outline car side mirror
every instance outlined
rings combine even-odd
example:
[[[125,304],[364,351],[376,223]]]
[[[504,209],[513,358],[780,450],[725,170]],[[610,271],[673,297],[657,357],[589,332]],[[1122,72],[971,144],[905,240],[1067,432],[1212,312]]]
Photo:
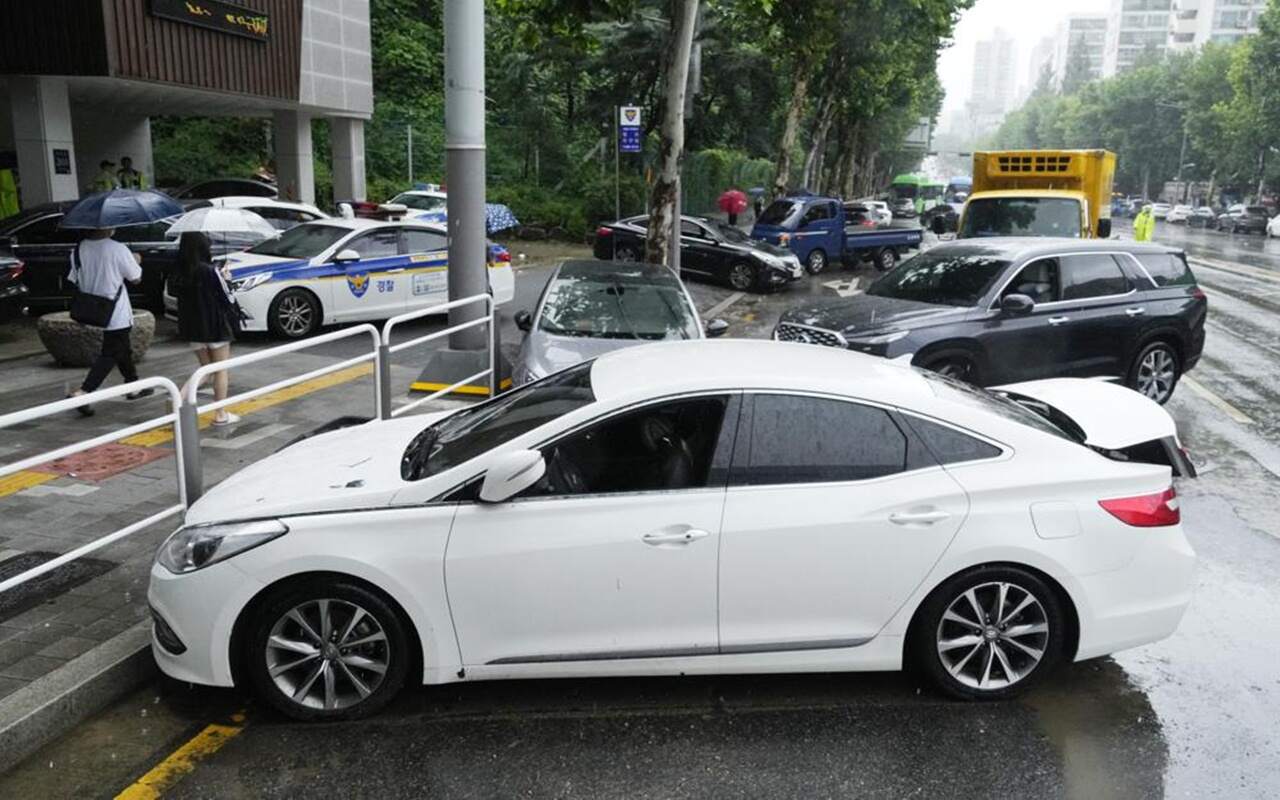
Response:
[[[546,470],[545,460],[540,452],[532,450],[519,450],[498,455],[490,464],[482,483],[479,495],[480,502],[491,503],[501,503],[513,497],[538,482],[543,476]]]
[[[1000,303],[1001,310],[1007,315],[1018,316],[1029,314],[1033,309],[1035,304],[1032,298],[1028,295],[1016,293],[1012,293],[1003,297]]]
[[[529,332],[532,327],[532,318],[531,313],[527,310],[520,310],[515,313],[514,317],[514,321],[518,329],[525,332]]]
[[[360,261],[360,256],[358,252],[352,249],[345,249],[338,252],[332,260],[336,263],[343,264],[356,262]]]
[[[1109,219],[1102,219],[1098,220],[1097,233],[1098,238],[1105,239],[1110,238],[1112,229],[1111,220]]]
[[[713,338],[722,336],[729,330],[729,323],[722,319],[714,319],[705,323],[705,333],[708,338]]]

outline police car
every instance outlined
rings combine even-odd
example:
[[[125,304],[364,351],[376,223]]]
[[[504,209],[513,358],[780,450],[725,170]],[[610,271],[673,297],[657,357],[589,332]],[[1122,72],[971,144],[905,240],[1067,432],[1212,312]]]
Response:
[[[279,337],[294,339],[314,334],[321,325],[382,319],[447,301],[448,258],[446,229],[441,225],[408,220],[334,219],[303,223],[248,250],[227,256],[230,290],[247,316],[242,328],[247,331],[268,331]],[[488,279],[497,304],[508,302],[514,297],[514,279],[508,251],[499,245],[489,243]],[[169,309],[177,306],[170,298]]]

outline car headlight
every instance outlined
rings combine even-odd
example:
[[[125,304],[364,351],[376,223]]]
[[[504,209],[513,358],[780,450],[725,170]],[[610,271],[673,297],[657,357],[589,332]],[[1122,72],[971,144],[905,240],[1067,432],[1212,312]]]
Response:
[[[250,521],[200,525],[179,528],[161,545],[155,561],[176,575],[189,573],[226,559],[285,534],[289,528],[278,520],[256,520]]]
[[[272,277],[272,273],[268,272],[252,274],[242,279],[230,281],[229,285],[232,292],[244,292],[252,289],[269,281]]]
[[[881,334],[863,337],[859,336],[851,337],[847,339],[848,343],[852,345],[868,345],[875,346],[887,344],[897,341],[909,335],[910,330],[901,330]]]

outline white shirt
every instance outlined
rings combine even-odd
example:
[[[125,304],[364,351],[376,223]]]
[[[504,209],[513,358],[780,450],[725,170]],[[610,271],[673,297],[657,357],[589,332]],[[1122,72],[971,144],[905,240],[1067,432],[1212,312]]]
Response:
[[[133,314],[127,288],[121,291],[125,281],[135,282],[141,279],[142,271],[132,252],[124,245],[112,239],[85,239],[78,245],[80,266],[77,271],[75,253],[72,254],[70,278],[81,291],[106,298],[114,297],[119,294],[113,313],[105,329],[110,330],[126,329],[132,326]]]

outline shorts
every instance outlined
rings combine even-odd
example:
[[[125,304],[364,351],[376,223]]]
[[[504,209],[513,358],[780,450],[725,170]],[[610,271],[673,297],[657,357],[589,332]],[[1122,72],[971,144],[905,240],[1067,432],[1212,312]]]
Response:
[[[226,347],[230,345],[230,341],[214,342],[193,342],[188,342],[191,350],[196,351]]]

